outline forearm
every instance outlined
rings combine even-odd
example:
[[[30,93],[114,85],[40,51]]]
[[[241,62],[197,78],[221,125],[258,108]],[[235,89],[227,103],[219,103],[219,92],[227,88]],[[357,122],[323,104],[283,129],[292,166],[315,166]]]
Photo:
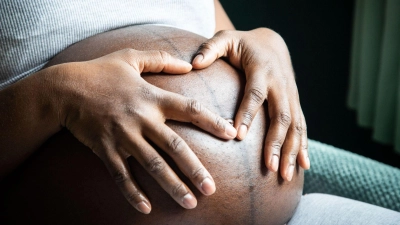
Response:
[[[27,158],[42,144],[51,136],[61,129],[56,111],[57,104],[52,95],[51,86],[52,80],[50,79],[57,69],[55,66],[38,72],[0,91],[0,179],[10,172]]]
[[[216,24],[215,33],[221,30],[235,30],[235,28],[219,1],[220,0],[216,0],[214,1],[215,11],[215,16]]]

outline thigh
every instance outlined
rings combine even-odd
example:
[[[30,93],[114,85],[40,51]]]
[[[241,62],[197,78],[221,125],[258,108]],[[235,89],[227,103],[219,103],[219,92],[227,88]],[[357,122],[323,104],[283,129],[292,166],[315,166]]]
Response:
[[[336,196],[324,194],[310,194],[303,196],[298,206],[294,215],[287,225],[306,224],[310,225],[315,224],[323,224],[327,225],[340,224],[345,224],[349,225],[356,224],[375,224],[396,225],[400,224],[400,213],[384,208],[366,203],[354,200]]]

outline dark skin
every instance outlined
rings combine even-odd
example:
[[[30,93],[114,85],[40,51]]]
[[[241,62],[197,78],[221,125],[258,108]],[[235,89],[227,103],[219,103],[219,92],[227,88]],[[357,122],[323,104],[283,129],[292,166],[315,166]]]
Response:
[[[158,147],[159,143],[152,142],[152,146],[179,178],[196,196],[198,206],[193,210],[186,210],[176,203],[157,180],[157,173],[163,173],[163,170],[153,171],[131,156],[127,161],[130,172],[153,206],[151,214],[147,216],[132,209],[109,176],[107,169],[99,158],[92,154],[90,149],[77,140],[70,132],[64,131],[52,138],[26,163],[16,172],[3,181],[1,193],[1,216],[5,222],[21,223],[35,221],[41,224],[282,224],[288,221],[293,213],[301,196],[303,181],[303,170],[297,165],[291,182],[285,181],[276,173],[266,170],[263,159],[263,144],[268,122],[265,111],[262,107],[254,120],[245,140],[241,141],[219,139],[193,125],[168,120],[167,124],[193,151],[212,176],[217,186],[217,191],[211,196],[205,197],[192,182],[193,178],[185,174],[173,158],[175,153]],[[52,61],[51,65],[72,61],[84,61],[100,57],[125,48],[134,48],[138,50],[160,49],[185,61],[190,61],[195,55],[198,46],[205,39],[185,31],[163,27],[139,26],[121,29],[99,35],[81,42],[63,51]],[[151,84],[165,90],[198,100],[205,107],[220,114],[223,118],[230,119],[234,118],[244,91],[244,76],[222,60],[217,60],[214,64],[203,70],[196,70],[184,75],[167,76],[163,74],[146,74],[142,77]],[[186,195],[179,185],[171,190],[179,195]],[[124,135],[115,130],[117,136]],[[132,194],[133,202],[136,196]]]
[[[207,67],[218,58],[222,57],[227,58],[230,64],[244,72],[246,79],[244,97],[235,116],[235,127],[238,131],[237,138],[243,141],[258,111],[264,104],[268,104],[268,116],[271,121],[268,128],[269,132],[265,138],[264,155],[264,162],[268,169],[275,172],[279,171],[284,180],[291,180],[296,162],[304,169],[310,169],[308,154],[307,125],[300,104],[299,97],[289,52],[284,40],[280,35],[268,28],[260,28],[248,31],[236,31],[234,27],[219,1],[215,0],[216,28],[216,34],[210,39],[203,43],[192,62],[193,68],[198,69]]]
[[[175,155],[174,160],[182,171],[202,194],[209,196],[216,191],[214,179],[190,148],[179,136],[165,125],[166,120],[189,122],[214,135],[226,140],[236,139],[243,140],[249,130],[253,120],[265,101],[268,100],[268,117],[271,121],[265,141],[264,162],[268,169],[275,172],[279,171],[282,178],[288,181],[292,179],[296,163],[305,169],[309,168],[305,122],[301,109],[288,51],[282,37],[265,27],[247,32],[227,31],[219,32],[212,38],[203,42],[191,63],[181,61],[158,49],[152,47],[152,51],[138,51],[131,48],[112,52],[105,56],[78,63],[67,63],[47,68],[13,84],[0,91],[0,126],[3,131],[0,136],[0,180],[21,164],[41,145],[49,138],[63,128],[68,129],[77,139],[90,148],[104,163],[127,199],[140,212],[149,213],[152,207],[147,197],[130,175],[126,159],[131,155],[141,163],[154,165],[148,170],[158,170],[158,166],[167,164],[149,143],[153,142],[166,152],[179,151],[183,154]],[[234,117],[234,126],[230,125],[226,120],[194,99],[189,98],[154,87],[140,77],[141,73],[148,72],[182,74],[189,72],[193,68],[199,69],[209,67],[218,57],[226,57],[232,65],[244,71],[246,82],[243,98]],[[183,207],[189,209],[196,207],[197,201],[191,190],[183,183],[169,167],[162,166],[167,172],[157,174],[157,181],[171,197]],[[216,31],[235,29],[219,3],[215,0],[216,16]],[[171,188],[179,185],[183,188],[181,192],[172,192]],[[149,121],[149,116],[155,119]]]

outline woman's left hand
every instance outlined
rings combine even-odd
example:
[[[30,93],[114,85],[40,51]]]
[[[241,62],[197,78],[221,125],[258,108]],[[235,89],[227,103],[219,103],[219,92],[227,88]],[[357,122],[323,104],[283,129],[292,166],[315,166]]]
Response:
[[[245,93],[236,116],[234,125],[238,132],[237,138],[241,140],[245,138],[248,130],[260,107],[267,99],[270,122],[270,126],[267,133],[264,149],[264,158],[266,166],[271,170],[277,172],[279,166],[281,175],[287,182],[292,179],[296,163],[296,159],[300,166],[307,170],[311,165],[308,157],[306,123],[300,104],[298,92],[288,49],[283,39],[275,32],[266,28],[260,28],[250,31],[218,31],[214,37],[203,43],[192,63],[194,69],[201,69],[211,65],[217,58],[226,57],[233,66],[244,71],[246,79]]]

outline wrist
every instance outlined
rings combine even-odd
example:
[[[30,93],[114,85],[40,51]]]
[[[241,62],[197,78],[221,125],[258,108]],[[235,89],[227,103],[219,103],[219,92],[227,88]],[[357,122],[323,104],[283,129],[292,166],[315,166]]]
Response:
[[[68,100],[68,88],[69,78],[71,73],[69,71],[71,67],[67,64],[61,64],[46,68],[38,72],[35,83],[33,87],[37,92],[37,100],[40,104],[38,105],[39,109],[38,110],[43,119],[44,118],[54,127],[60,128],[65,126],[65,105]]]
[[[60,112],[59,97],[54,94],[58,84],[63,82],[56,80],[59,72],[57,68],[47,68],[29,76],[11,85],[0,91],[0,127],[2,132],[0,136],[0,144],[2,151],[0,151],[0,179],[14,169],[30,156],[33,152],[49,138],[61,129],[59,112]]]
[[[44,89],[46,89],[45,95],[50,96],[49,100],[52,106],[53,106],[52,113],[60,127],[68,127],[68,120],[73,119],[77,117],[86,99],[94,93],[90,91],[90,83],[96,83],[93,76],[87,76],[87,71],[90,70],[88,65],[83,62],[72,62],[70,63],[65,63],[56,65],[45,69],[46,70],[44,75],[45,85]]]

